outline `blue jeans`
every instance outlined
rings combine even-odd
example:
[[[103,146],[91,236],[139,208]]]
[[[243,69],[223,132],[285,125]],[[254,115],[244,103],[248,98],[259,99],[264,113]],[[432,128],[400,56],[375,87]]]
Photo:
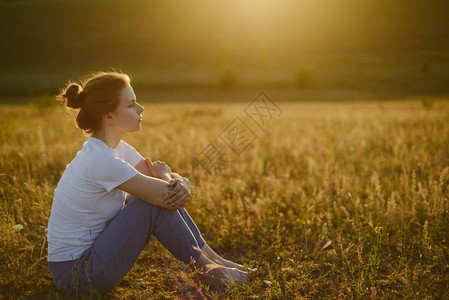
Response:
[[[48,263],[53,276],[53,280],[57,288],[62,292],[72,294],[93,291],[104,293],[115,287],[125,276],[132,267],[147,244],[151,235],[154,234],[161,244],[179,260],[187,264],[191,263],[192,259],[196,261],[201,255],[200,249],[205,246],[205,242],[195,224],[185,209],[170,211],[150,204],[140,199],[133,197],[111,221],[90,247],[84,251],[80,258],[70,261]]]

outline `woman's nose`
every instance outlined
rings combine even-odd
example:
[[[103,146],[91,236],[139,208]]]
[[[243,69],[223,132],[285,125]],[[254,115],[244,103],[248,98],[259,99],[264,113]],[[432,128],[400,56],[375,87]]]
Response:
[[[144,111],[144,107],[140,105],[138,105],[138,112],[139,114],[143,112]]]

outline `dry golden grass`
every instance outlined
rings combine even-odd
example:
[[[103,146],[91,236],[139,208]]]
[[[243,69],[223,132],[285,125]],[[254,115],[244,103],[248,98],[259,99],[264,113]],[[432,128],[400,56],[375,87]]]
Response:
[[[266,298],[448,298],[449,274],[449,121],[449,103],[411,101],[393,102],[374,101],[339,103],[277,103],[284,111],[281,117],[270,120],[264,133],[246,118],[243,110],[247,103],[221,104],[145,104],[143,128],[140,132],[124,136],[142,155],[167,162],[173,170],[189,176],[195,189],[188,210],[211,246],[226,257],[249,266],[259,266],[259,274],[246,285],[222,291],[212,290],[197,284],[155,239],[151,240],[135,266],[120,284],[106,296],[113,298],[193,298],[197,297]],[[0,298],[64,298],[53,285],[46,263],[46,229],[54,189],[65,167],[81,147],[85,138],[62,107],[7,106],[0,106]],[[239,157],[229,153],[232,163],[219,174],[212,176],[191,161],[237,117],[241,117],[259,136]]]

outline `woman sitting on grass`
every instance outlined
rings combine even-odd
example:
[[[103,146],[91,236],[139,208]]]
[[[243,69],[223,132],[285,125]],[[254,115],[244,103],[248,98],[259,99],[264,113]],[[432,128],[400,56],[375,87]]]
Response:
[[[93,290],[104,293],[116,286],[134,265],[152,234],[178,259],[203,271],[202,279],[223,284],[235,283],[242,284],[248,280],[249,274],[256,271],[224,259],[218,255],[206,244],[194,222],[184,208],[190,196],[190,182],[175,173],[163,162],[153,162],[148,158],[143,159],[137,151],[121,139],[125,133],[138,131],[141,127],[143,107],[137,103],[128,75],[113,72],[95,74],[81,85],[71,82],[57,98],[66,102],[67,106],[79,110],[76,120],[78,127],[91,134],[72,162],[68,164],[55,190],[48,226],[48,261],[55,285],[60,290],[67,293],[87,292]],[[125,202],[126,192],[131,197]]]

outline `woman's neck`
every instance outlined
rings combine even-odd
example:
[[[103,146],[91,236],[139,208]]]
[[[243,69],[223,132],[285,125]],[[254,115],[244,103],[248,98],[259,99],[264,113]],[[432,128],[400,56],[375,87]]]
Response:
[[[92,134],[92,137],[102,140],[108,147],[115,149],[118,145],[120,141],[123,136],[123,133],[117,133],[109,131],[97,131]]]

